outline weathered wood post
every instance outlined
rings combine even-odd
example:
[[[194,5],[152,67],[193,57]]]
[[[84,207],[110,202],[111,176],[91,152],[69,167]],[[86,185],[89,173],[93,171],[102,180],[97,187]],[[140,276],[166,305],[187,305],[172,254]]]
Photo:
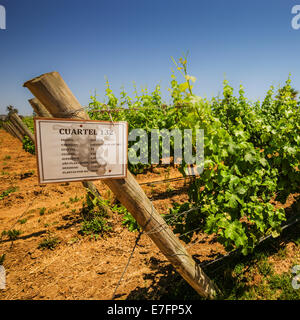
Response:
[[[11,113],[9,117],[10,120],[15,122],[22,131],[23,135],[24,136],[28,136],[28,137],[34,144],[35,139],[33,134],[29,129],[23,122],[20,117],[19,117],[17,113]]]
[[[7,132],[14,137],[17,138],[16,134],[14,133],[12,129],[8,126],[8,123],[3,123],[3,127],[6,131]]]
[[[38,116],[46,118],[51,118],[52,116],[48,111],[41,103],[37,98],[33,98],[33,99],[28,100],[33,109]]]
[[[18,136],[16,134],[9,125],[10,124],[6,124],[7,127],[9,132],[12,133],[10,134],[16,138],[18,138]]]
[[[91,191],[91,195],[94,200],[95,196],[97,198],[101,201],[101,207],[105,212],[107,214],[112,217],[113,213],[109,207],[104,204],[102,200],[103,200],[97,188],[93,182],[89,181],[83,181],[82,183],[84,187]],[[53,117],[48,111],[45,107],[37,98],[33,98],[33,99],[28,100],[35,112],[36,112],[37,116],[47,118],[51,118]]]
[[[10,127],[8,122],[7,122],[3,124],[3,126],[6,130],[6,131],[12,135],[13,137],[18,138],[14,131],[13,131],[11,127]]]
[[[10,133],[8,130],[6,125],[4,121],[2,124],[3,129],[7,132]]]
[[[14,133],[18,139],[22,142],[23,140],[23,136],[22,134],[13,122],[10,121],[7,125],[9,126],[9,127]]]
[[[9,120],[10,122],[19,133],[21,134],[22,138],[23,139],[25,135],[24,131],[23,130],[15,120],[15,119],[12,118],[10,114],[9,116]]]
[[[8,127],[7,122],[6,124],[4,121],[2,125],[5,131],[14,137],[16,137],[15,133]]]
[[[213,282],[209,279],[200,267],[188,253],[181,243],[157,211],[140,186],[133,176],[128,171],[126,179],[108,180],[102,180],[115,194],[120,201],[134,217],[145,232],[149,232],[149,236],[161,251],[186,281],[202,296],[208,298],[213,298],[216,294],[216,287]],[[26,82],[23,86],[28,88],[48,110],[54,117],[81,119],[88,120],[89,118],[82,109],[80,104],[62,78],[58,72],[53,72],[45,74]]]

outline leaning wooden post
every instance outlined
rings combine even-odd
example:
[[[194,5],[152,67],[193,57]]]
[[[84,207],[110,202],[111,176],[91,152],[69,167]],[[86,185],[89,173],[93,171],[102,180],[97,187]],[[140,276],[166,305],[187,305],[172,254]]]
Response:
[[[3,123],[3,128],[10,134],[14,137],[18,137],[16,135],[8,125],[7,121],[6,123]]]
[[[3,129],[7,132],[10,133],[8,130],[8,129],[4,121],[2,124]]]
[[[24,136],[28,136],[30,140],[34,143],[34,136],[32,132],[29,129],[23,122],[20,117],[19,117],[17,113],[13,113],[10,115],[10,119],[14,121],[20,127],[23,132]]]
[[[3,129],[4,127],[6,131],[12,136],[16,138],[19,138],[17,136],[8,125],[8,123],[3,123]]]
[[[8,119],[13,126],[21,133],[22,137],[26,136],[25,135],[25,133],[22,127],[20,127],[19,123],[15,120],[16,119],[12,117],[12,114],[10,114],[9,116],[8,114]]]
[[[23,130],[15,120],[16,119],[9,118],[10,122],[17,130],[20,134],[22,138],[22,140],[24,139],[25,135],[24,131]]]
[[[12,129],[9,125],[8,127],[8,124],[6,124],[8,131],[9,133],[10,131],[10,133],[13,137],[18,138],[16,134]]]
[[[22,142],[23,140],[23,136],[22,134],[13,122],[10,121],[8,124],[9,128],[13,131],[17,138]]]
[[[200,267],[189,254],[158,212],[155,209],[143,190],[129,171],[126,179],[108,180],[102,180],[115,194],[119,200],[128,210],[161,251],[186,281],[202,296],[208,298],[212,298],[216,296],[216,288],[214,284],[206,275]],[[52,72],[40,76],[25,83],[24,86],[28,88],[48,110],[52,115],[56,117],[80,119],[89,120],[88,116],[82,109],[80,104],[62,78],[58,72]]]
[[[14,137],[18,138],[17,137],[15,133],[14,133],[8,125],[8,124],[4,122],[3,125],[3,127],[6,131],[7,132]]]
[[[38,116],[46,118],[51,118],[52,116],[48,111],[37,98],[33,98],[33,99],[28,100],[33,109]]]

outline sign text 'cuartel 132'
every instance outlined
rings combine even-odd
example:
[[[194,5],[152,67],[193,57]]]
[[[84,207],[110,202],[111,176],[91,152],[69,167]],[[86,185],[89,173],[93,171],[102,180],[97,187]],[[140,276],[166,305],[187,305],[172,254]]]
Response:
[[[128,130],[127,122],[88,121],[80,120],[55,119],[35,118],[36,145],[39,176],[40,184],[103,179],[110,179],[125,178],[127,171]]]

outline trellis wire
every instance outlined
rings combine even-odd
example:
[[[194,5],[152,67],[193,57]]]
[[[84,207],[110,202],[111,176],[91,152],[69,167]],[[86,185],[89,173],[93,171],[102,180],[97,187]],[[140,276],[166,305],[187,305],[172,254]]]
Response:
[[[111,108],[106,104],[102,104],[101,108],[102,107],[108,107],[110,108],[105,109],[97,109],[99,110],[92,109],[88,106],[84,106],[73,111],[66,113],[65,111],[62,115],[65,117],[68,116],[72,117],[73,116],[78,116],[78,113],[84,111],[88,113],[116,113],[124,111],[137,111],[142,112],[146,109],[157,109],[167,111],[165,110],[184,108],[193,108],[192,106],[188,105],[182,105],[168,106],[163,104],[163,105],[142,106],[138,108],[133,108],[128,106],[128,108],[119,107],[117,108]]]
[[[184,177],[179,177],[162,180],[160,180],[149,182],[138,183],[141,185],[150,185],[150,187],[153,183],[153,185],[157,184],[161,184],[166,183],[179,181],[188,179],[192,179],[196,177],[193,176],[188,176]]]
[[[175,213],[175,217],[171,217],[169,220],[165,220],[165,222],[147,232],[143,231],[146,227],[146,226],[140,231],[137,237],[132,251],[119,281],[114,291],[112,301],[115,297],[116,292],[126,272],[134,253],[140,239],[143,234],[147,234],[147,235],[162,231],[164,228],[169,227],[168,223],[175,220],[180,216],[185,215],[193,211],[199,210],[202,207],[195,207],[180,213],[176,214]],[[239,250],[235,249],[220,257],[207,262],[198,263],[199,268],[205,268],[225,259],[226,258],[235,254],[239,252]],[[281,228],[282,231],[300,221],[300,217],[297,213],[293,217],[295,219]],[[177,237],[180,238],[188,234],[193,233],[203,228],[199,227],[182,234]],[[268,239],[273,235],[270,234],[261,238],[256,245],[256,247],[263,242]],[[185,247],[188,249],[198,244],[201,241],[199,241]],[[185,255],[185,253],[180,254],[175,254],[178,255]],[[150,217],[146,225],[150,222]],[[152,209],[154,208],[152,203]],[[174,216],[171,213],[170,216]],[[152,213],[151,216],[152,218]]]

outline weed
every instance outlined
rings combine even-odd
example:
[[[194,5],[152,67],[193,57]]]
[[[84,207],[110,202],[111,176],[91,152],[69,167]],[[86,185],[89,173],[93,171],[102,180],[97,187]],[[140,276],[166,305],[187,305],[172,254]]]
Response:
[[[280,248],[277,254],[278,257],[282,259],[286,257],[287,255],[287,249],[286,247],[284,248]]]
[[[261,260],[263,261],[259,261],[258,266],[257,265],[258,269],[258,270],[262,275],[266,277],[266,276],[274,274],[273,273],[273,268],[271,264],[267,261],[265,260]]]
[[[10,194],[15,192],[19,189],[16,187],[12,187],[3,192],[2,193],[0,196],[0,200],[2,200],[6,197],[10,195]]]
[[[114,205],[116,206],[112,207],[112,211],[118,213],[118,214],[122,214],[124,215],[122,225],[126,226],[130,232],[134,232],[139,230],[140,228],[138,224],[134,218],[127,210],[124,206],[120,205]]]
[[[242,263],[240,263],[235,266],[233,271],[235,275],[240,276],[238,275],[242,274],[245,267],[246,266]]]
[[[69,199],[70,203],[75,203],[79,201],[80,200],[77,196],[76,194],[75,198],[70,197]]]
[[[280,300],[299,300],[300,298],[300,290],[295,290],[292,286],[292,277],[290,273],[284,273],[281,275],[275,275],[270,277],[269,281],[269,285],[272,290],[279,290],[280,294],[278,298]]]
[[[39,249],[45,249],[54,250],[58,245],[61,242],[58,237],[52,236],[50,234],[40,242],[38,246]]]
[[[255,286],[255,289],[253,293],[254,294],[253,297],[255,299],[261,300],[262,299],[273,300],[277,298],[276,292],[273,291],[270,287],[265,278],[259,285]]]
[[[120,205],[115,205],[112,207],[112,211],[117,213],[120,214],[126,214],[128,212],[126,208],[124,206]]]
[[[82,222],[81,228],[79,232],[84,235],[89,235],[93,238],[97,239],[101,235],[107,234],[112,230],[111,226],[107,221],[108,216],[106,212],[102,208],[102,202],[98,198],[94,198],[89,191],[86,196],[86,200],[80,213],[83,219],[83,224]]]
[[[21,224],[25,224],[27,222],[27,218],[25,218],[17,221]]]
[[[4,236],[8,236],[9,240],[13,241],[15,240],[21,235],[21,231],[19,230],[11,229],[13,230],[3,231],[1,235]]]
[[[261,251],[258,251],[254,253],[254,260],[258,261],[262,260],[266,260],[267,258],[267,256],[265,252]]]
[[[44,207],[40,209],[39,213],[42,217],[45,213],[46,211],[46,208]]]
[[[92,239],[93,238],[97,239],[99,236],[112,230],[112,229],[104,218],[100,216],[95,216],[93,219],[89,220],[84,220],[80,230],[81,233],[85,235],[90,235]]]
[[[130,232],[133,232],[141,230],[137,222],[133,216],[128,212],[124,214],[123,220],[122,224],[127,227]]]

